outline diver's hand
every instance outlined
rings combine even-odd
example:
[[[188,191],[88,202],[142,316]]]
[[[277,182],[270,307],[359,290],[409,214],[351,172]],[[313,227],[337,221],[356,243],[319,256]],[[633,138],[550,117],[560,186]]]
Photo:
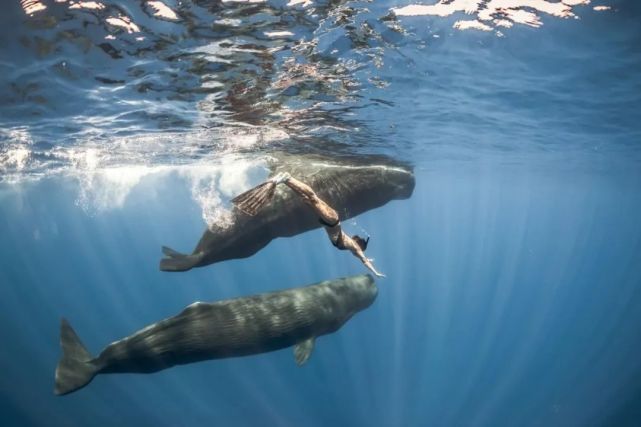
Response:
[[[374,259],[372,258],[365,258],[365,264],[371,271],[376,276],[380,278],[385,278],[386,276],[385,274],[379,273],[376,269],[373,264]]]

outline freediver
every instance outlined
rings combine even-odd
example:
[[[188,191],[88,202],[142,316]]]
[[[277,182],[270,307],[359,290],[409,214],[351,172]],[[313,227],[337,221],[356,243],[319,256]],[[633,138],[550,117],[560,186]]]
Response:
[[[332,244],[339,250],[348,250],[355,256],[373,273],[378,277],[386,277],[377,271],[372,263],[373,259],[367,258],[364,253],[370,238],[364,239],[357,235],[350,236],[343,232],[338,214],[335,210],[320,198],[316,194],[310,186],[294,178],[288,172],[281,172],[265,182],[247,191],[232,199],[233,204],[246,214],[253,216],[268,202],[272,199],[276,187],[280,184],[284,184],[301,197],[304,202],[314,210],[319,217],[319,221],[324,227]]]

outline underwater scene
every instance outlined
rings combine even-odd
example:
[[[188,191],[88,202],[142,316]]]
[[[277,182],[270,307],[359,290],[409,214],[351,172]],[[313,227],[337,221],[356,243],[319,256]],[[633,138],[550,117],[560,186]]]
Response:
[[[0,25],[0,426],[641,426],[641,3],[631,0],[3,0]]]

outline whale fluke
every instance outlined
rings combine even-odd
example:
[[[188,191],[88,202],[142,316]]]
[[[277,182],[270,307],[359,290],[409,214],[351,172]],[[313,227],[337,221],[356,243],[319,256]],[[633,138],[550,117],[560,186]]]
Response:
[[[183,254],[163,245],[162,252],[166,257],[160,260],[160,270],[165,271],[172,271],[177,272],[189,270],[198,264],[202,259],[203,255],[202,253],[192,254],[191,255]]]
[[[267,181],[237,196],[233,199],[231,201],[235,206],[243,212],[251,216],[255,216],[258,211],[267,203],[272,200],[275,192],[276,184],[271,181]]]
[[[70,393],[85,386],[91,381],[98,371],[98,369],[93,358],[83,345],[79,338],[66,319],[63,318],[61,322],[60,340],[62,351],[62,357],[57,366],[55,373],[55,387],[54,391],[56,395],[62,395]]]

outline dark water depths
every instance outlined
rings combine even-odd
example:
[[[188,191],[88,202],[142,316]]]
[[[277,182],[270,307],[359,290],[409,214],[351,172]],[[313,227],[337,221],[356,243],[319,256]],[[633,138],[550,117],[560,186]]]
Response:
[[[506,2],[499,0],[423,4],[433,8],[407,8],[410,2],[330,2],[97,1],[6,1],[0,19],[0,240],[0,418],[2,425],[363,425],[390,426],[639,425],[641,421],[641,213],[641,8],[633,1]],[[53,397],[53,374],[59,355],[59,318],[66,316],[92,353],[150,323],[175,314],[195,300],[210,301],[301,285],[365,271],[358,261],[332,248],[320,230],[273,242],[257,255],[179,274],[158,272],[161,244],[190,252],[205,227],[226,219],[230,198],[265,176],[264,158],[278,151],[348,157],[371,155],[411,162],[417,175],[414,195],[346,222],[347,231],[372,234],[368,253],[388,278],[379,282],[378,301],[335,334],[320,339],[308,366],[296,368],[291,351],[183,366],[152,375],[99,376],[85,389],[66,397]]]

